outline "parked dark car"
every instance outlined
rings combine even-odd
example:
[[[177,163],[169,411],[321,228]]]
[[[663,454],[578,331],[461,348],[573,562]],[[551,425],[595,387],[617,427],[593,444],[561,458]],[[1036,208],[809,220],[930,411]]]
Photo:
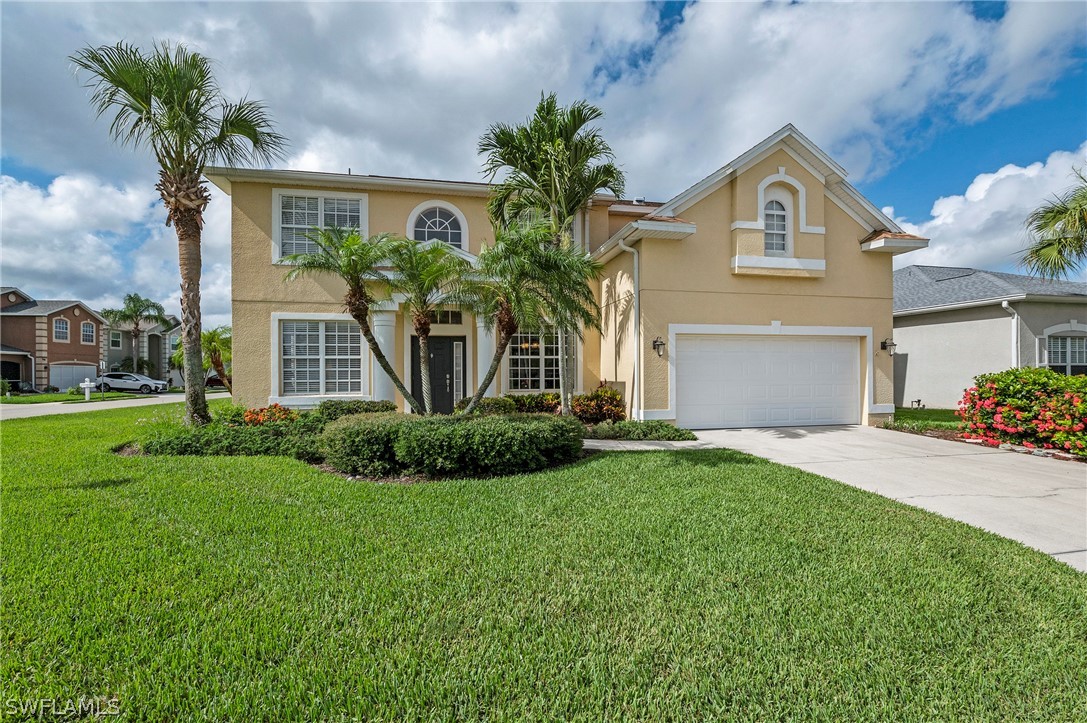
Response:
[[[224,388],[225,386],[222,380],[216,375],[212,375],[205,380],[205,388]],[[232,382],[232,377],[228,376],[228,380]]]

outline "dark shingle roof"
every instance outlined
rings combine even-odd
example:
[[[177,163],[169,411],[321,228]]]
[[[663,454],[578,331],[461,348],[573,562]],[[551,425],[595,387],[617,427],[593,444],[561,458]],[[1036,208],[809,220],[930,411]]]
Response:
[[[31,353],[19,348],[4,344],[0,344],[0,353],[6,353],[27,354]],[[0,293],[4,293],[1,289]]]
[[[894,312],[979,301],[992,300],[996,301],[1019,296],[1050,296],[1057,297],[1082,296],[1087,304],[1087,282],[1049,280],[1023,275],[955,267],[919,266],[915,265],[896,270],[894,274]]]
[[[36,316],[41,316],[51,314],[82,302],[71,300],[32,300],[25,302],[11,305],[3,309],[1,313],[5,315]]]

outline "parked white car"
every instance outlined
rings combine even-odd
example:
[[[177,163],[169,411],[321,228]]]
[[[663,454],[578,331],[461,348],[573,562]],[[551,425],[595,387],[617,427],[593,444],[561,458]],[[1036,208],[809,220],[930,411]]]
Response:
[[[137,391],[145,394],[165,392],[168,388],[167,381],[155,380],[143,375],[126,372],[110,372],[102,375],[95,380],[96,387],[103,391],[117,390],[122,391]]]

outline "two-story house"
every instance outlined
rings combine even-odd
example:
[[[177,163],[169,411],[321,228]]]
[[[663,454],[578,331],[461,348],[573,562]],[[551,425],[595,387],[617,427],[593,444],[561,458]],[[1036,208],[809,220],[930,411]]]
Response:
[[[664,204],[597,196],[574,223],[573,239],[605,265],[597,287],[603,330],[586,332],[579,349],[577,388],[588,391],[604,380],[622,390],[631,418],[668,420],[692,428],[875,423],[893,413],[893,364],[886,345],[892,334],[892,255],[926,247],[927,240],[907,234],[846,182],[844,170],[790,124]],[[252,406],[273,402],[304,408],[331,396],[394,400],[408,410],[342,308],[343,284],[332,276],[285,282],[283,256],[310,248],[304,235],[315,226],[358,226],[365,235],[389,230],[422,241],[438,239],[473,257],[494,238],[485,203],[492,188],[488,184],[309,172],[208,168],[208,179],[232,197],[233,349],[237,402]],[[431,376],[439,409],[448,409],[481,381],[495,346],[491,330],[468,314],[451,308],[433,325]],[[558,355],[553,333],[525,331],[514,339],[491,394],[526,393],[558,389]],[[372,314],[377,341],[414,393],[419,380],[417,345],[397,299],[391,298]]]
[[[62,390],[77,385],[86,378],[94,379],[98,376],[102,350],[102,332],[105,322],[97,313],[81,302],[72,300],[37,300],[15,287],[2,287],[0,291],[0,378],[27,382],[42,390],[51,385]]]
[[[168,315],[169,324],[143,323],[138,343],[133,340],[131,324],[123,324],[109,325],[106,329],[107,336],[105,354],[107,369],[111,371],[118,371],[125,367],[131,369],[128,365],[133,363],[138,354],[140,360],[149,360],[152,366],[148,371],[150,376],[165,380],[170,373],[170,361],[180,334],[180,321],[176,316]]]

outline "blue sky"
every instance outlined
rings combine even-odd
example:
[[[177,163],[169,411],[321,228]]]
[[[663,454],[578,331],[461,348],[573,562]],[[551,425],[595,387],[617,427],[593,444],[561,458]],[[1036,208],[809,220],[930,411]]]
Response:
[[[180,40],[215,59],[226,95],[262,98],[292,144],[284,168],[479,180],[475,140],[492,121],[519,122],[530,113],[541,91],[556,91],[564,102],[585,97],[605,110],[604,130],[628,176],[628,194],[664,200],[697,181],[790,121],[845,166],[858,189],[914,231],[933,238],[930,250],[901,256],[899,261],[1015,270],[1015,254],[1024,242],[1022,220],[1035,205],[1072,183],[1071,168],[1087,165],[1087,80],[1085,76],[1087,5],[1080,3],[517,3],[411,4],[375,3],[5,3],[0,4],[0,157],[3,198],[1,280],[43,298],[80,298],[98,307],[112,305],[133,290],[177,308],[176,242],[154,194],[154,168],[146,155],[115,147],[107,138],[107,123],[96,121],[66,57],[80,47],[126,40],[146,47],[152,40]],[[216,191],[205,222],[204,311],[212,324],[230,321],[229,201]]]

